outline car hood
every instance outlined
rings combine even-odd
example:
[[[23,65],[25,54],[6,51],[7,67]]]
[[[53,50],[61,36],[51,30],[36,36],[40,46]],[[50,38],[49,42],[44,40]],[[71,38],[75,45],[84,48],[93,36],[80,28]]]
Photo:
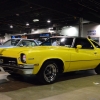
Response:
[[[64,47],[54,46],[36,46],[34,47],[21,47],[7,48],[2,48],[4,49],[0,48],[0,54],[3,56],[12,56],[10,57],[17,55],[21,53],[23,53],[27,51],[27,53],[32,52],[36,51],[34,52],[39,51],[45,50],[46,51],[52,49],[50,50],[58,49],[59,51],[59,47],[60,48],[64,49]],[[67,50],[67,47],[66,48]]]

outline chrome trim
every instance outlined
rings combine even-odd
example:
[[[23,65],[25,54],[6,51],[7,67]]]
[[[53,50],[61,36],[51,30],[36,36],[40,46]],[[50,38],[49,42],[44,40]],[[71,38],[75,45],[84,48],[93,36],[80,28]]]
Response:
[[[2,66],[5,70],[6,71],[10,72],[11,73],[24,74],[33,74],[34,65],[32,64],[24,64],[15,66],[7,65],[1,65],[1,68]]]
[[[100,59],[92,59],[88,60],[76,60],[64,61],[67,62],[75,62],[86,61],[98,61],[99,60],[100,62]]]
[[[75,42],[76,38],[73,38],[73,41],[71,46],[73,49]]]
[[[24,64],[14,65],[4,64],[0,64],[0,66],[4,66],[8,68],[10,67],[11,68],[18,68],[16,69],[21,68],[25,69],[23,68],[32,69],[34,68],[34,64]]]
[[[23,68],[34,68],[34,64],[23,64]]]

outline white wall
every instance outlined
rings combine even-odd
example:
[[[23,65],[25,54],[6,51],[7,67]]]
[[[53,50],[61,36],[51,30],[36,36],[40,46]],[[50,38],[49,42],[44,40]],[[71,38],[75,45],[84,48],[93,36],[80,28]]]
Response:
[[[0,37],[0,43],[3,43],[9,39],[11,39],[11,34],[8,34],[6,32],[4,37],[2,37],[4,36]]]
[[[78,28],[79,30],[78,26],[66,26],[64,27],[63,27],[60,34],[62,35],[71,36],[78,36]]]
[[[51,30],[50,29],[52,28],[48,28],[44,29],[39,29],[31,32],[31,34],[35,34],[42,33],[46,33],[50,32],[51,33],[55,33],[55,31]]]
[[[5,41],[8,41],[6,40],[11,39],[11,34],[9,34],[5,33]]]
[[[81,37],[85,37],[89,36],[94,37],[100,37],[100,25],[95,23],[96,24],[91,24],[83,25],[83,32],[82,33],[84,34],[81,34]],[[68,26],[70,27],[66,26],[64,27],[63,27],[60,34],[62,35],[73,36],[78,36],[79,30],[79,26],[71,26],[73,27]]]

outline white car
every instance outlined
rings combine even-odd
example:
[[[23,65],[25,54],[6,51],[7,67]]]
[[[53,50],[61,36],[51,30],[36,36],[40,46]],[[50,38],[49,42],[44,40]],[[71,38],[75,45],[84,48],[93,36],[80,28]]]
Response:
[[[18,46],[22,47],[23,46],[35,46],[40,45],[33,39],[26,39],[20,38],[22,39],[18,38],[13,38],[15,39],[10,39],[5,42],[1,45],[0,44],[0,48],[8,48]]]

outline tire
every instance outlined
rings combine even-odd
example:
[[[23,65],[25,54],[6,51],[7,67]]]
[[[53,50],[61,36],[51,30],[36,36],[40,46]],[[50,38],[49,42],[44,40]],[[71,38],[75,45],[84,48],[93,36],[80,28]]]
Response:
[[[51,84],[55,82],[58,76],[58,68],[57,64],[53,61],[46,61],[42,66],[38,74],[38,80],[43,84]]]
[[[100,74],[100,64],[95,68],[95,72],[98,74]]]

